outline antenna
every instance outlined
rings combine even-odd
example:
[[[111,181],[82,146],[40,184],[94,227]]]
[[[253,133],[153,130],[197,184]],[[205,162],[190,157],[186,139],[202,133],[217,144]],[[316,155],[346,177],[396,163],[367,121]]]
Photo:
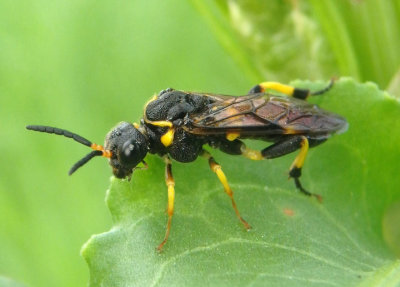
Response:
[[[73,174],[76,170],[85,164],[91,159],[96,156],[101,156],[111,158],[112,154],[110,150],[105,150],[103,146],[95,144],[88,140],[76,134],[66,130],[53,127],[37,125],[29,125],[25,127],[29,130],[47,133],[51,134],[62,135],[68,138],[71,138],[77,142],[87,146],[94,150],[88,154],[72,166],[69,172],[69,175]]]
[[[103,151],[95,150],[88,154],[83,158],[73,165],[68,174],[71,175],[79,168],[85,164],[91,159],[96,156],[101,156]]]

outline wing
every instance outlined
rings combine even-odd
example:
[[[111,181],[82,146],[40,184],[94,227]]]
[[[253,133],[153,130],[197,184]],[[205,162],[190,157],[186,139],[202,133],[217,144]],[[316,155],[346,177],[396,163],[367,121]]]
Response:
[[[313,104],[292,97],[280,96],[264,93],[259,93],[240,97],[228,96],[208,95],[214,99],[202,112],[190,114],[186,130],[193,134],[224,134],[228,132],[238,132],[242,137],[245,136],[249,137],[254,136],[288,134],[330,134],[344,129],[347,124],[345,119],[337,115],[324,110]]]

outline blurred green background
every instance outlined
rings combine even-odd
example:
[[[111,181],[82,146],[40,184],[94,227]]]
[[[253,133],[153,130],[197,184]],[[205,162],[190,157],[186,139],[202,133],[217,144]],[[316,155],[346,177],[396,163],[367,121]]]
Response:
[[[302,6],[296,1],[136,1],[14,1],[0,0],[0,118],[2,138],[0,142],[1,155],[0,174],[0,274],[31,286],[85,286],[88,280],[88,268],[79,253],[82,244],[93,234],[108,230],[111,225],[110,217],[104,203],[104,194],[109,185],[110,169],[104,159],[95,159],[70,178],[67,173],[72,164],[88,152],[87,148],[64,138],[25,131],[26,124],[42,124],[68,129],[101,144],[108,130],[120,121],[139,121],[144,104],[153,94],[168,87],[179,89],[243,95],[253,84],[266,79],[293,80],[298,78],[325,80],[333,75],[350,75],[361,81],[369,80],[377,82],[381,88],[399,92],[399,64],[400,38],[399,1],[310,1]]]
[[[44,124],[68,129],[102,145],[106,132],[120,121],[139,121],[145,102],[155,93],[168,87],[190,90],[200,90],[230,93],[245,93],[252,83],[217,42],[210,29],[190,3],[176,0],[172,1],[35,1],[0,1],[0,90],[1,123],[0,208],[0,274],[13,278],[30,286],[85,286],[89,278],[86,264],[80,255],[80,248],[90,235],[108,230],[111,226],[109,213],[104,203],[105,192],[108,187],[111,171],[105,159],[96,159],[70,178],[67,173],[72,164],[88,152],[87,148],[64,138],[25,131],[26,124]]]

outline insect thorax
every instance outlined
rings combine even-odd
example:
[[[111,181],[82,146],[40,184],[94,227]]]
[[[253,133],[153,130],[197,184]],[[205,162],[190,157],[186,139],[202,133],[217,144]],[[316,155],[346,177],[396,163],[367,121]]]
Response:
[[[161,92],[159,96],[148,104],[145,109],[145,118],[142,122],[146,130],[150,145],[150,152],[162,155],[169,153],[172,158],[181,162],[190,162],[195,160],[200,152],[205,141],[203,138],[186,132],[183,128],[184,122],[187,115],[200,112],[206,108],[213,100],[207,96],[169,89]],[[150,123],[156,121],[168,121],[173,123],[174,129],[174,138],[172,144],[167,147],[162,144],[160,138],[167,132],[168,128],[156,126]]]

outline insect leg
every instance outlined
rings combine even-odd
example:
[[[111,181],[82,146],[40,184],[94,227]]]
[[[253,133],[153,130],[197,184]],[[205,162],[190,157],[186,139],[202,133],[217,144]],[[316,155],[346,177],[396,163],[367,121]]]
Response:
[[[225,193],[230,197],[232,204],[234,210],[238,218],[242,223],[247,230],[251,229],[251,227],[241,216],[239,212],[235,201],[233,196],[233,192],[229,185],[229,184],[225,175],[221,167],[215,160],[211,155],[210,153],[204,150],[203,149],[202,156],[208,159],[209,165],[211,170],[215,173],[222,184],[224,188]]]
[[[290,153],[300,149],[299,153],[292,164],[289,171],[289,176],[294,179],[296,187],[299,191],[306,195],[316,197],[320,201],[322,201],[322,197],[320,195],[311,193],[302,187],[299,179],[301,175],[301,170],[304,164],[305,159],[309,148],[309,140],[304,136],[292,136],[294,137],[287,138],[272,145],[266,148],[261,151],[253,150],[248,148],[243,144],[242,149],[242,155],[253,160],[270,159],[282,156]],[[323,142],[324,140],[318,141],[312,141],[310,146],[314,146],[318,144]]]
[[[320,90],[313,92],[312,93],[309,89],[305,89],[297,88],[287,85],[282,84],[278,82],[263,82],[253,87],[249,92],[249,94],[259,93],[263,93],[267,90],[271,90],[279,92],[292,97],[305,100],[306,99],[311,95],[319,95],[323,94],[329,90],[330,90],[334,83],[334,79],[331,79],[330,83],[324,88]]]
[[[331,78],[331,79],[328,85],[324,88],[320,90],[313,92],[310,93],[310,95],[321,95],[328,91],[333,87],[335,80],[335,78]]]
[[[175,188],[174,189],[175,183],[172,173],[172,164],[170,159],[167,155],[164,159],[165,159],[166,166],[165,171],[165,180],[168,190],[168,207],[167,205],[168,220],[166,228],[166,231],[164,239],[161,243],[157,248],[158,251],[161,251],[163,247],[167,241],[169,236],[174,208]]]
[[[212,143],[212,147],[217,148],[218,148],[222,151],[228,154],[235,155],[241,155],[247,158],[254,160],[261,160],[265,159],[265,158],[260,151],[249,148],[240,140],[239,139],[229,140],[231,134],[227,134],[227,140],[221,140],[216,143]]]

